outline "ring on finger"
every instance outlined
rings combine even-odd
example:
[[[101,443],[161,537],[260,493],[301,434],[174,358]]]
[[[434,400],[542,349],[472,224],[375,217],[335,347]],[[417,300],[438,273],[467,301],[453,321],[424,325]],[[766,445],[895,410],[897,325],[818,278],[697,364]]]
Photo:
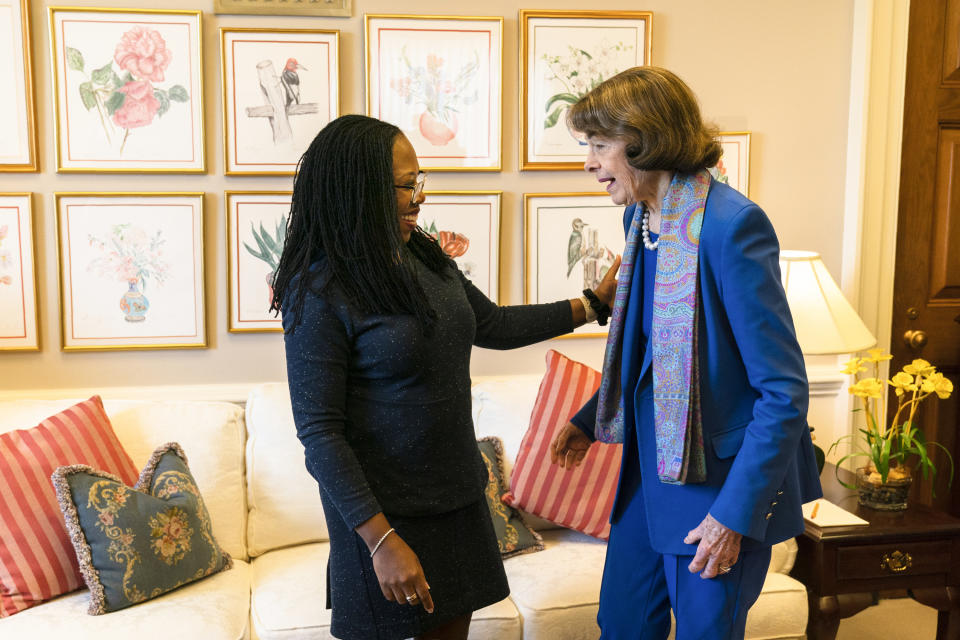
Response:
[[[415,592],[414,594],[408,595],[405,597],[407,602],[409,603],[413,603],[414,602],[418,599],[418,596]]]
[[[720,574],[724,574],[729,573],[732,569],[732,567],[728,566],[721,565],[718,569]]]

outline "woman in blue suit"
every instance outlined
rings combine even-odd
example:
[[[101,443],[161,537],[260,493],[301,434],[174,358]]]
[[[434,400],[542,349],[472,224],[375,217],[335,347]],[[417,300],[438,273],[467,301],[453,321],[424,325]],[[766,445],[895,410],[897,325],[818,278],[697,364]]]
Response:
[[[589,147],[585,167],[624,209],[626,242],[599,391],[560,432],[552,446],[553,461],[568,469],[580,464],[593,440],[624,443],[622,466],[601,590],[598,620],[604,640],[666,639],[670,629],[670,608],[677,619],[676,638],[743,638],[747,611],[760,594],[773,544],[803,532],[801,505],[822,495],[806,418],[808,391],[805,369],[778,271],[779,244],[770,221],[758,206],[708,173],[722,155],[715,132],[704,125],[695,96],[677,75],[657,67],[635,67],[603,82],[571,109],[568,124],[586,137]]]

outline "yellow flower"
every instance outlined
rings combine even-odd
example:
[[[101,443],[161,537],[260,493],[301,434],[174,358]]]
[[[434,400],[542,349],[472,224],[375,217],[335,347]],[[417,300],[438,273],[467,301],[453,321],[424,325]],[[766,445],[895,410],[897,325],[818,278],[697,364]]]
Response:
[[[863,359],[855,357],[845,363],[842,373],[850,375],[860,372],[866,371],[866,369],[860,365]]]
[[[941,373],[935,372],[925,381],[931,384],[932,389],[940,399],[945,399],[949,397],[953,390],[953,385],[951,381]]]
[[[852,394],[862,398],[881,398],[883,389],[883,384],[878,378],[867,378],[857,382],[856,384],[850,386],[849,391]]]
[[[925,376],[928,376],[935,372],[935,368],[928,361],[921,359],[914,359],[911,364],[904,366],[903,371],[909,374],[913,374]]]
[[[894,375],[894,377],[890,380],[890,384],[895,390],[897,396],[901,396],[906,392],[912,392],[917,390],[917,387],[914,383],[914,378],[909,374],[901,371]]]
[[[892,359],[892,354],[884,354],[883,349],[881,348],[874,348],[868,350],[869,357],[865,359],[869,362],[873,363],[877,363],[888,360]]]

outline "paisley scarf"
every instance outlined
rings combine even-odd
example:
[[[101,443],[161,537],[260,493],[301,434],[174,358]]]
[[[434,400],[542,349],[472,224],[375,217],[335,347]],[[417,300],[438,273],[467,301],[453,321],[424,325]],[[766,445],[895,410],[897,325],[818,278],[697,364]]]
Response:
[[[710,175],[706,170],[693,174],[674,174],[663,204],[654,290],[651,359],[653,369],[654,409],[658,475],[661,482],[675,484],[705,482],[706,470],[700,407],[698,357],[698,251],[705,203],[710,185]],[[626,313],[635,263],[640,259],[642,209],[638,204],[631,223],[622,260],[604,360],[597,415],[596,436],[601,442],[615,443],[624,442],[623,392],[621,385],[622,345]]]

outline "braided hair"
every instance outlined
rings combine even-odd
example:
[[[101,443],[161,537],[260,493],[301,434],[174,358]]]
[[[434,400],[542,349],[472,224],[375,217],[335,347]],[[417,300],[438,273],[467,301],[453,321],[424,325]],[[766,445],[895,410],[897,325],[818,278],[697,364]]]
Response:
[[[270,310],[294,314],[293,329],[301,322],[304,294],[313,281],[309,268],[322,252],[326,257],[328,278],[323,279],[324,287],[334,283],[350,304],[362,312],[372,314],[408,314],[416,317],[426,335],[431,333],[436,317],[415,274],[410,253],[431,270],[444,275],[451,261],[432,237],[418,227],[405,245],[400,232],[393,172],[393,144],[402,131],[394,125],[362,115],[346,115],[332,121],[319,132],[299,161],[294,187],[284,246],[274,278],[274,291]]]

